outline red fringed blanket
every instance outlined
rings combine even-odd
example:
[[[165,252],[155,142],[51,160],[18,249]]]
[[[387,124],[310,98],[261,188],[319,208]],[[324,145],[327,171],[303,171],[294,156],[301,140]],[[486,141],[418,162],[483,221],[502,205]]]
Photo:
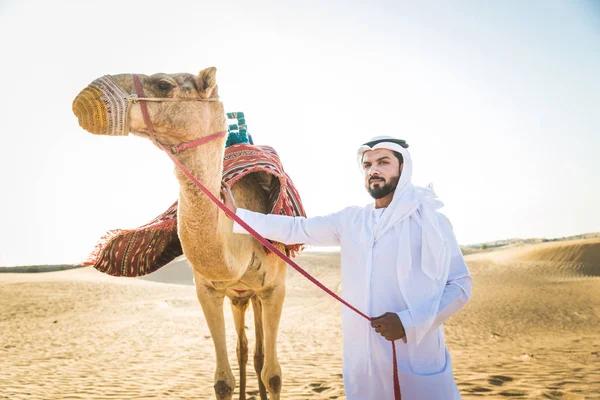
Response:
[[[183,253],[177,233],[177,201],[169,209],[148,223],[136,229],[128,230],[111,230],[103,237],[84,264],[93,265],[96,269],[109,275],[131,277],[142,276],[156,271]],[[285,172],[278,156],[274,149],[268,146],[259,146],[240,144],[225,148],[223,180],[231,186],[247,174],[262,171],[272,175],[277,178],[272,180],[270,191],[271,213],[292,216],[306,216],[300,197],[290,178]],[[288,256],[292,250],[300,251],[304,248],[302,244],[286,246]]]

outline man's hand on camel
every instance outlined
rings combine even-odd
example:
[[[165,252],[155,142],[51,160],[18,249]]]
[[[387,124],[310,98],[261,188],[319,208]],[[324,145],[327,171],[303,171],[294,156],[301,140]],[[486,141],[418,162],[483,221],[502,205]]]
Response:
[[[378,333],[388,340],[393,341],[404,338],[406,335],[405,330],[400,319],[397,314],[389,312],[375,318],[371,321],[371,325],[375,330]]]
[[[227,207],[235,213],[237,213],[237,208],[231,190],[230,186],[224,182],[221,183],[220,195],[221,199],[226,207]],[[300,252],[295,250],[290,250],[288,256],[292,258],[296,257]]]
[[[223,182],[221,184],[221,188],[220,192],[221,198],[225,206],[226,206],[235,213],[237,212],[237,208],[230,187],[227,183]]]

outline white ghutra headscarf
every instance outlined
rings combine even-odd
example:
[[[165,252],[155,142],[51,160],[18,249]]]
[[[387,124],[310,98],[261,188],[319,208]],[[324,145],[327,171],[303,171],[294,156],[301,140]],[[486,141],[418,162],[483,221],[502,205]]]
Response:
[[[398,247],[397,270],[398,282],[414,322],[417,344],[427,334],[437,315],[440,302],[449,272],[451,249],[449,243],[440,226],[439,219],[441,215],[435,212],[444,205],[437,197],[430,185],[426,188],[416,186],[411,183],[412,173],[412,161],[405,141],[388,136],[378,136],[360,147],[357,153],[358,160],[361,164],[364,153],[371,150],[386,149],[400,153],[403,157],[404,166],[392,200],[374,227],[375,242],[391,229],[395,230],[399,240]],[[411,236],[409,218],[415,214],[420,223],[422,232],[421,266],[413,265],[413,258],[411,254]],[[420,269],[421,273],[415,273],[415,269]]]

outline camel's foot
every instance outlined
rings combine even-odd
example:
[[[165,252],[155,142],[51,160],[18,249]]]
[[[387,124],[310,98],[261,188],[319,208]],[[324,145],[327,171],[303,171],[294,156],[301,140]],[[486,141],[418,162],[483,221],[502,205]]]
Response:
[[[270,378],[269,383],[269,388],[274,392],[278,394],[280,393],[281,387],[281,377],[279,376],[274,376]]]
[[[269,400],[279,400],[281,391],[282,384],[281,371],[280,367],[277,365],[273,371],[269,371],[266,366],[263,370],[262,377],[262,381],[265,383],[266,389],[269,394]]]
[[[231,400],[232,398],[234,388],[228,385],[226,381],[220,380],[214,385],[215,393],[217,399],[220,400]]]

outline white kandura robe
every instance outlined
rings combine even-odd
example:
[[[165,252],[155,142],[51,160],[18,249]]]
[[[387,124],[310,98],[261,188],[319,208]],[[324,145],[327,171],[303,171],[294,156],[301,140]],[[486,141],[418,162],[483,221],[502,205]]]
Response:
[[[383,209],[375,209],[372,204],[365,207],[350,207],[330,215],[310,218],[269,215],[238,209],[237,215],[266,238],[287,244],[303,243],[315,246],[341,246],[342,297],[362,312],[373,317],[389,312],[397,312],[407,332],[406,338],[396,342],[400,386],[403,400],[447,400],[461,399],[453,375],[451,361],[444,339],[443,322],[465,305],[471,294],[471,277],[448,220],[442,214],[437,213],[441,230],[451,247],[449,272],[434,322],[418,344],[413,321],[423,320],[410,313],[401,289],[405,281],[401,281],[397,270],[398,244],[401,233],[396,227],[386,231],[379,240],[375,240],[373,229]],[[385,400],[394,398],[391,343],[375,332],[368,321],[342,305],[343,345],[343,376],[347,400]],[[412,260],[412,269],[401,276],[408,276],[408,284],[423,281],[425,276],[420,268],[421,252],[421,212],[416,212],[409,217]],[[234,223],[234,232],[247,233],[240,225]]]

